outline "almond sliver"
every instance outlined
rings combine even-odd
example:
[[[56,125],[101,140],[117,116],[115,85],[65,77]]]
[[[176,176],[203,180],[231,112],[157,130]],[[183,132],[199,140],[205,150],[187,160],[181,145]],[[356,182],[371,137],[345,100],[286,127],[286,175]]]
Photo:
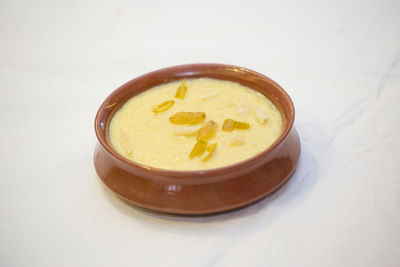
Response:
[[[201,127],[201,125],[197,125],[195,126],[191,126],[182,128],[178,128],[174,130],[174,134],[177,135],[182,135],[189,136],[197,134],[199,130]]]
[[[249,116],[251,111],[251,107],[248,104],[244,103],[240,103],[238,106],[238,112],[241,117],[247,117]]]
[[[238,135],[234,135],[236,136],[232,137],[230,144],[233,145],[240,145],[244,144],[245,141],[244,138]]]
[[[200,96],[201,101],[202,100],[206,100],[219,95],[219,93],[217,92],[211,92]]]
[[[264,124],[268,121],[268,117],[267,113],[263,110],[259,108],[254,110],[254,114],[256,118],[259,123]]]

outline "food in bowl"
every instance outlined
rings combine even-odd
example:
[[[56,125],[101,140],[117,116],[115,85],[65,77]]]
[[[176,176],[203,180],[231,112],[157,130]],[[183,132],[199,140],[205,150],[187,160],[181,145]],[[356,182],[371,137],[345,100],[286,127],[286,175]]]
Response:
[[[113,148],[121,155],[130,160],[143,165],[160,169],[187,171],[212,169],[231,165],[250,158],[265,150],[278,139],[282,132],[282,117],[276,106],[264,95],[250,88],[236,82],[206,78],[195,78],[176,81],[160,85],[149,89],[133,97],[121,106],[111,119],[109,130],[110,141]]]
[[[294,106],[289,96],[276,82],[261,74],[242,67],[222,64],[192,64],[165,68],[148,73],[127,82],[108,96],[98,110],[95,121],[95,130],[98,141],[94,154],[94,165],[97,173],[105,186],[121,198],[139,206],[163,212],[192,215],[215,213],[230,210],[247,205],[263,198],[276,190],[286,182],[294,172],[298,163],[301,149],[299,136],[293,124],[295,116]],[[268,97],[280,113],[282,124],[278,139],[263,151],[248,159],[219,168],[180,171],[150,167],[131,160],[117,152],[116,148],[112,145],[110,125],[115,114],[131,99],[154,87],[176,81],[178,85],[166,99],[162,99],[145,111],[155,115],[170,112],[171,116],[166,116],[166,120],[177,122],[188,119],[192,122],[204,118],[202,122],[207,129],[190,137],[192,142],[185,153],[185,160],[202,161],[209,153],[208,148],[212,152],[210,157],[203,161],[207,163],[217,158],[218,153],[222,153],[221,143],[214,146],[215,138],[222,133],[242,133],[254,127],[253,123],[239,117],[215,121],[217,128],[210,121],[210,112],[192,110],[197,115],[188,117],[187,113],[176,115],[180,112],[191,112],[189,111],[172,111],[182,100],[187,100],[192,90],[188,81],[199,78],[209,78],[230,81],[247,86]],[[207,140],[206,152],[197,151],[190,157],[195,145],[202,138]],[[177,90],[185,79],[187,89]],[[190,127],[191,125],[178,125],[174,127]],[[215,97],[215,93],[204,98]],[[245,116],[247,109],[241,109]],[[172,151],[178,146],[175,142]],[[268,118],[267,125],[272,121]],[[253,112],[249,117],[255,117]],[[132,149],[132,155],[137,150]],[[235,157],[240,153],[235,152]]]

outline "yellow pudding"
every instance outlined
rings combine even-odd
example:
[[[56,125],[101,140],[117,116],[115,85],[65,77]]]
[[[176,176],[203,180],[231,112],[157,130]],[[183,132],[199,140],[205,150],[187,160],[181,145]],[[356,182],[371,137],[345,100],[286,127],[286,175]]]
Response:
[[[282,129],[282,120],[280,112],[271,101],[259,92],[234,82],[203,78],[172,82],[149,89],[127,101],[114,115],[110,124],[109,133],[112,146],[121,155],[133,161],[146,166],[169,170],[200,170],[217,168],[233,164],[248,159],[265,150],[280,136]]]

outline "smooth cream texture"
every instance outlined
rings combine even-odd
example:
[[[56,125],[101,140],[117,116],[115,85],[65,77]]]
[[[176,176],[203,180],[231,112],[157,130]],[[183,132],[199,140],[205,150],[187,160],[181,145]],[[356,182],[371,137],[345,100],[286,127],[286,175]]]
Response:
[[[282,126],[282,119],[279,111],[265,96],[249,88],[233,82],[206,78],[186,80],[187,92],[183,100],[174,98],[177,89],[182,81],[173,82],[149,89],[126,102],[115,114],[110,124],[110,133],[111,143],[117,152],[133,161],[152,167],[171,170],[200,170],[221,167],[245,160],[263,151],[271,145],[280,135]],[[182,135],[190,125],[174,125],[169,120],[170,116],[180,111],[191,112],[201,111],[206,113],[206,119],[203,123],[209,120],[215,121],[218,125],[218,129],[216,135],[208,141],[208,145],[218,142],[218,147],[210,159],[204,162],[200,159],[205,156],[207,152],[200,157],[189,159],[189,155],[196,142],[196,136],[186,136]],[[223,121],[228,118],[249,123],[251,128],[244,130],[235,130],[231,132],[222,131]],[[168,110],[157,114],[152,111],[152,107],[168,100],[175,100],[175,104]],[[262,124],[266,117],[268,122]]]

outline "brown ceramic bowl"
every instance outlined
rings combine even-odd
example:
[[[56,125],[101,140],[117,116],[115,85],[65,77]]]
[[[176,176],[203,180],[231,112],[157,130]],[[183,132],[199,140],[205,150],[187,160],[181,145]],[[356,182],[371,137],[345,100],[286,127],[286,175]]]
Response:
[[[214,64],[193,64],[166,68],[143,75],[128,82],[113,92],[104,102],[99,109],[95,121],[95,130],[99,142],[96,147],[94,157],[95,168],[99,176],[106,186],[123,199],[140,206],[151,209],[170,213],[185,214],[206,214],[224,211],[240,207],[249,204],[266,196],[274,191],[287,181],[296,168],[300,153],[300,141],[297,133],[293,126],[294,118],[294,109],[291,99],[279,85],[264,75],[244,68],[230,65]],[[112,148],[109,138],[109,124],[113,115],[126,101],[145,90],[161,84],[184,78],[197,78],[206,77],[236,82],[254,89],[268,97],[277,107],[280,111],[283,119],[283,130],[281,136],[265,151],[247,160],[228,166],[214,169],[197,171],[175,171],[159,169],[142,165],[129,160],[120,155]]]

